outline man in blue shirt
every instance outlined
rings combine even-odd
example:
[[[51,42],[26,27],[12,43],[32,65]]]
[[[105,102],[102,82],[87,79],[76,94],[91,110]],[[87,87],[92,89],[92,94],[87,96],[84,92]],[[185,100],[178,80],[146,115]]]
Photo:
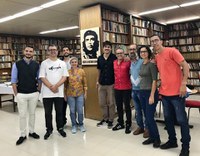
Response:
[[[39,65],[36,61],[32,60],[34,53],[33,47],[27,46],[24,51],[24,59],[20,60],[13,64],[11,77],[11,81],[15,97],[16,97],[19,114],[21,135],[18,140],[17,139],[16,145],[20,145],[22,143],[26,140],[27,115],[27,111],[28,111],[29,117],[28,126],[29,124],[29,137],[31,137],[35,139],[39,139],[39,135],[34,132],[35,120],[35,111],[38,101],[39,94],[38,89],[38,81]]]
[[[135,44],[131,44],[129,47],[129,54],[131,61],[131,65],[130,70],[132,86],[132,96],[136,113],[136,120],[138,127],[133,133],[133,135],[138,135],[144,133],[143,136],[145,138],[149,137],[148,130],[144,121],[143,120],[144,113],[143,112],[141,104],[139,98],[140,80],[139,74],[140,68],[143,62],[143,60],[138,58],[137,49],[136,45]]]

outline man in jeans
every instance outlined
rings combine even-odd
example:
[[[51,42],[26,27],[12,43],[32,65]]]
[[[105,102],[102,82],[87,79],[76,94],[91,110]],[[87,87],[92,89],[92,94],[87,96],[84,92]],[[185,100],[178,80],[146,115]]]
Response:
[[[98,57],[97,64],[98,73],[97,82],[98,91],[99,99],[99,103],[102,110],[103,116],[103,120],[96,124],[99,126],[103,125],[104,122],[107,122],[108,126],[108,128],[112,128],[113,124],[114,117],[115,113],[114,96],[114,92],[113,88],[114,82],[114,72],[113,63],[115,59],[116,61],[116,57],[111,51],[112,46],[111,42],[107,41],[103,42],[103,53],[102,55]]]
[[[142,65],[143,61],[142,59],[139,59],[137,52],[137,46],[135,44],[131,44],[129,47],[129,54],[131,61],[130,74],[131,74],[132,92],[132,98],[134,103],[134,107],[136,112],[136,119],[138,127],[133,133],[133,135],[138,135],[143,133],[143,137],[146,138],[150,137],[149,136],[149,133],[147,127],[146,120],[142,119],[144,118],[144,112],[142,111],[142,107],[141,103],[139,99],[140,81],[139,73],[141,65]]]
[[[175,121],[174,120],[173,112],[175,112],[176,118],[180,126],[181,130],[181,135],[182,149],[179,156],[189,156],[190,140],[191,140],[186,112],[185,111],[185,104],[186,88],[187,80],[189,72],[189,68],[187,63],[184,59],[180,52],[176,48],[163,47],[159,35],[153,35],[150,39],[152,47],[157,54],[155,59],[159,72],[161,81],[161,85],[158,93],[162,95],[162,100],[164,112],[165,121],[167,130],[169,136],[168,141],[164,144],[160,146],[161,149],[165,149],[174,148],[178,147],[177,142],[176,134],[174,126]]]
[[[26,139],[27,116],[27,111],[29,115],[29,137],[31,137],[35,139],[39,139],[39,135],[34,132],[35,120],[35,111],[38,101],[39,94],[38,89],[38,81],[39,65],[36,61],[32,60],[34,53],[33,47],[27,46],[24,50],[24,57],[22,60],[18,61],[14,64],[13,63],[11,81],[15,97],[16,97],[19,114],[21,135],[19,139],[17,140],[16,145],[19,145],[23,143]]]

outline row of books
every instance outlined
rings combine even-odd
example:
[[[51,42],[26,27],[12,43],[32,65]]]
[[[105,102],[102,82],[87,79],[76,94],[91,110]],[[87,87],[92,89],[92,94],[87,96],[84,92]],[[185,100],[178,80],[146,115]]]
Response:
[[[199,76],[200,72],[196,71],[190,71],[189,74],[189,78],[200,78],[200,74]]]
[[[132,17],[134,18],[132,18],[133,22],[133,26],[136,26],[145,28],[149,28],[150,26],[150,21],[145,20],[137,18]]]
[[[199,70],[200,68],[200,62],[190,62],[192,63],[189,62],[188,64],[190,69],[192,69]]]
[[[150,45],[150,39],[147,37],[143,37],[133,36],[133,43],[139,45]]]
[[[188,79],[187,82],[188,85],[195,85],[200,86],[200,81],[197,79]]]
[[[170,46],[174,45],[178,45],[193,44],[200,44],[200,37],[196,36],[198,37],[181,38],[182,39],[171,39],[169,40],[169,44]]]
[[[3,56],[0,56],[0,60],[1,62],[4,61],[12,61],[11,56],[7,55]]]
[[[119,34],[121,35],[118,34],[106,32],[103,32],[103,41],[106,41],[107,40],[113,43],[117,43],[128,44],[128,39],[127,35],[123,35]]]
[[[121,24],[110,21],[105,21],[104,19],[103,24],[103,30],[105,30],[115,32],[124,33],[128,33],[129,31],[128,25]]]
[[[0,49],[11,49],[12,45],[11,43],[0,43]]]
[[[11,54],[10,50],[0,50],[0,55],[10,55]]]
[[[190,60],[200,60],[200,53],[182,53],[182,54],[187,61],[187,59]]]
[[[199,35],[200,33],[200,28],[196,29],[198,30],[191,30],[181,31],[177,31],[169,32],[169,37],[183,37],[192,36]]]
[[[151,23],[151,28],[153,28],[153,30],[158,31],[164,32],[165,31],[165,27],[161,25],[155,23]]]
[[[7,68],[11,68],[11,63],[0,63],[0,69]]]
[[[110,10],[104,9],[103,8],[102,15],[103,19],[105,19],[114,21],[118,22],[127,23],[129,22],[129,16],[126,16],[118,12]]]
[[[196,45],[181,46],[177,46],[178,49],[182,52],[198,52],[199,51],[200,53],[200,44],[198,44]]]
[[[137,35],[146,36],[148,35],[148,29],[135,27],[132,27],[132,29],[133,35]]]
[[[174,31],[178,30],[176,31],[183,30],[196,29],[200,28],[200,21],[195,21],[197,22],[190,22],[179,24],[175,24],[171,25],[168,27],[170,31]]]

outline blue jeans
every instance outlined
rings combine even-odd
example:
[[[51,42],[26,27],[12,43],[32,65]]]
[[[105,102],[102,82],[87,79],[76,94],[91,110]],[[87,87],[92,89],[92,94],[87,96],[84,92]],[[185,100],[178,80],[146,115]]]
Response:
[[[144,129],[148,129],[147,126],[146,120],[145,118],[143,122],[143,114],[144,114],[141,103],[139,97],[140,94],[138,93],[141,91],[137,90],[132,90],[132,98],[133,100],[136,113],[136,121],[139,127],[143,129],[146,128]]]
[[[154,103],[150,105],[149,103],[149,99],[151,91],[152,90],[140,90],[140,99],[144,113],[146,120],[149,132],[150,138],[154,140],[160,140],[160,138],[157,125],[155,119],[154,120],[154,116],[156,109],[156,108],[158,101],[158,91],[156,90],[154,98]]]
[[[83,109],[84,101],[84,97],[85,96],[81,95],[77,97],[68,96],[68,102],[70,110],[70,116],[72,124],[72,126],[76,126],[76,113],[78,113],[78,119],[79,125],[83,125]]]
[[[162,101],[163,105],[165,122],[167,130],[169,137],[169,141],[172,143],[176,143],[177,141],[176,134],[174,126],[174,119],[173,115],[171,115],[174,111],[176,116],[177,121],[180,126],[181,130],[181,136],[182,148],[187,149],[189,149],[189,144],[191,139],[189,129],[188,121],[187,116],[185,110],[185,98],[182,98],[178,96],[162,96]]]

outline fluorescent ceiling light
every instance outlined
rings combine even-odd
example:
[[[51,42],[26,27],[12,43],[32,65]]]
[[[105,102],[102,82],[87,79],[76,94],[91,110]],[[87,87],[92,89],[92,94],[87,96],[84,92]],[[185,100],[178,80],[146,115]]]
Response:
[[[175,20],[167,21],[166,24],[169,24],[182,22],[192,20],[199,19],[200,17],[200,16],[192,16],[194,17],[184,18],[180,19],[180,18]]]
[[[12,16],[8,16],[0,19],[0,23],[2,23],[13,19],[16,18]]]
[[[20,17],[36,12],[41,10],[43,9],[39,7],[35,7],[30,9],[14,14],[13,17],[16,18]]]
[[[61,3],[63,3],[67,1],[70,1],[68,0],[56,0],[49,2],[42,5],[39,7],[46,8],[57,5]]]
[[[193,5],[200,4],[200,0],[192,2],[190,2],[181,4],[180,6],[183,7],[192,6]]]
[[[74,29],[80,28],[77,26],[72,26],[70,27],[63,28],[52,30],[45,31],[38,33],[40,34],[44,34],[57,32],[69,30]]]
[[[143,15],[150,14],[154,13],[161,12],[174,9],[179,8],[179,7],[180,6],[176,5],[174,6],[173,6],[162,8],[149,11],[147,11],[139,13],[139,15]]]
[[[57,5],[61,3],[63,3],[67,1],[70,1],[68,0],[53,0],[53,1],[40,5],[40,6],[29,9],[15,14],[14,15],[1,18],[0,19],[0,23],[7,22],[5,21],[13,20],[13,19],[21,17],[35,12],[39,11],[43,9]]]

